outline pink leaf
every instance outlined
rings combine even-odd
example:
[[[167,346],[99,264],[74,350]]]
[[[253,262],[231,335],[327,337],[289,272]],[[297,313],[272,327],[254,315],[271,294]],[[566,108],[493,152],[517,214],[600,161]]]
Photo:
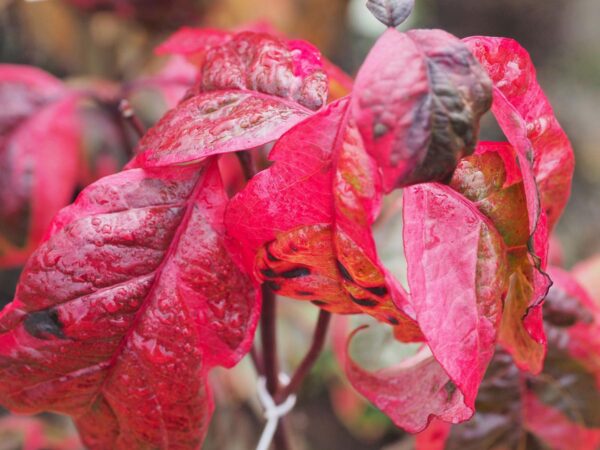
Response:
[[[137,146],[137,157],[130,163],[130,167],[152,167],[188,163],[201,160],[212,155],[250,149],[275,140],[291,127],[309,116],[310,111],[294,103],[283,99],[254,92],[226,90],[205,93],[191,97],[169,112],[152,128],[144,136]]]
[[[465,404],[464,397],[433,356],[429,348],[424,347],[415,355],[396,366],[371,373],[359,366],[348,354],[350,341],[361,328],[356,329],[346,340],[346,319],[340,319],[334,334],[335,350],[348,379],[354,388],[388,416],[396,425],[412,433],[421,432],[435,416],[454,423],[466,420],[473,414],[472,408]]]
[[[234,89],[251,90],[292,100],[311,110],[317,110],[324,105],[327,97],[327,77],[322,66],[320,54],[316,48],[303,41],[284,41],[266,34],[249,32],[237,33],[228,43],[210,49],[206,54],[197,86],[196,92]]]
[[[33,254],[23,272],[14,301],[0,314],[0,403],[13,410],[28,413],[51,410],[73,415],[86,446],[93,448],[199,447],[208,425],[213,402],[206,386],[206,372],[215,365],[233,366],[249,350],[260,307],[252,283],[233,263],[223,244],[223,213],[227,199],[214,161],[204,167],[164,168],[159,171],[133,169],[105,178],[85,188],[74,204],[59,212],[44,243]]]
[[[528,186],[528,172],[532,170],[539,191],[541,206],[548,217],[548,226],[551,231],[560,216],[569,197],[574,165],[573,153],[569,140],[557,121],[551,106],[537,81],[535,68],[527,52],[515,40],[504,38],[482,37],[471,37],[463,40],[488,72],[494,84],[494,99],[492,110],[508,139],[517,150],[527,190],[534,194],[535,189]],[[538,217],[531,217],[533,231]]]
[[[504,309],[499,338],[500,343],[512,354],[520,368],[536,373],[540,373],[545,353],[545,339],[539,302],[545,296],[549,286],[549,277],[540,270],[546,266],[546,260],[540,261],[535,252],[531,249],[529,211],[537,206],[530,204],[531,197],[527,195],[520,168],[517,163],[516,152],[510,144],[484,142],[479,144],[476,154],[463,159],[459,164],[450,183],[453,188],[465,196],[485,215],[490,219],[501,235],[508,249],[508,259],[510,263],[508,269],[510,280],[504,304]],[[547,229],[544,222],[546,216],[542,214],[535,233],[536,248],[546,248],[548,244]]]
[[[489,109],[491,101],[491,83],[483,70],[464,44],[454,36],[440,30],[419,30],[403,33],[389,28],[376,43],[356,76],[352,105],[352,113],[364,139],[366,148],[383,170],[383,182],[385,191],[423,181],[447,180],[460,158],[474,151],[479,129],[479,117]]]
[[[6,138],[0,146],[0,171],[4,174],[0,178],[0,266],[15,266],[23,263],[39,242],[52,219],[59,209],[68,204],[71,199],[79,177],[79,125],[73,116],[76,110],[77,98],[70,96],[44,107],[27,119],[22,121]]]
[[[600,441],[600,416],[597,411],[600,400],[599,328],[600,310],[568,273],[558,269],[552,269],[551,273],[555,282],[543,306],[545,323],[548,336],[548,355],[541,375],[532,375],[520,372],[507,353],[498,352],[492,362],[480,389],[476,404],[477,412],[470,422],[452,427],[444,436],[435,428],[426,430],[417,440],[418,444],[432,442],[437,434],[436,448],[450,450],[519,448],[524,446],[533,448],[572,449],[596,449]],[[417,445],[417,450],[430,450],[430,447]]]
[[[491,223],[468,201],[448,187],[435,184],[423,184],[408,188],[404,194],[404,242],[412,304],[420,327],[434,356],[463,396],[466,407],[472,411],[477,391],[489,362],[493,356],[498,329],[502,312],[502,301],[506,288],[507,271],[506,250],[501,237]]]

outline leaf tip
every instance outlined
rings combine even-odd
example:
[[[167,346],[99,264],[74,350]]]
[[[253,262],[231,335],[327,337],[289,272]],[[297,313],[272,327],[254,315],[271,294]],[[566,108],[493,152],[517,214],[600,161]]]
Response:
[[[412,11],[414,6],[414,0],[368,0],[366,5],[369,10],[380,22],[389,27],[396,27],[403,23],[408,18]]]

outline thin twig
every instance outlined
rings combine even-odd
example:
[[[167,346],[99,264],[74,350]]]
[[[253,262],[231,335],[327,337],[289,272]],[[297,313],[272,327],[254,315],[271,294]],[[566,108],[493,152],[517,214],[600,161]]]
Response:
[[[144,135],[146,131],[144,126],[141,121],[137,116],[128,100],[122,99],[119,103],[118,108],[121,115],[130,126],[134,130],[140,139]]]
[[[311,345],[306,355],[296,370],[289,383],[280,390],[277,400],[284,400],[290,395],[295,394],[315,363],[323,348],[327,332],[331,317],[331,313],[324,310],[320,310]]]
[[[264,283],[262,286],[263,304],[261,318],[261,334],[263,361],[263,366],[266,379],[267,390],[271,396],[275,396],[279,387],[277,356],[276,333],[276,310],[275,297],[273,293]]]
[[[263,302],[261,318],[261,338],[262,344],[263,366],[266,382],[267,390],[273,398],[276,398],[279,390],[279,373],[277,361],[276,328],[276,308],[275,295],[267,286],[263,284],[262,289]],[[283,420],[280,420],[274,435],[274,445],[276,450],[289,450],[289,444]]]

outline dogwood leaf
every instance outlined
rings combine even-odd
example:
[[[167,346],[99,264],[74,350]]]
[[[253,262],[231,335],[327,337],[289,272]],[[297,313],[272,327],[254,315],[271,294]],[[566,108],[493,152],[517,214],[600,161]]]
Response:
[[[420,327],[434,356],[463,397],[464,407],[472,412],[478,387],[493,355],[502,312],[502,300],[506,291],[507,271],[506,249],[501,237],[490,221],[477,210],[474,205],[448,187],[436,184],[423,184],[410,187],[404,192],[404,243],[412,305]]]
[[[132,169],[101,179],[84,190],[74,204],[62,210],[55,219],[45,241],[31,257],[22,274],[15,298],[0,314],[0,403],[14,411],[26,413],[53,410],[73,416],[86,446],[91,448],[200,447],[213,405],[206,383],[207,370],[216,365],[232,366],[250,347],[258,313],[257,295],[249,278],[234,264],[224,246],[223,211],[227,201],[215,161],[203,167],[195,166],[164,168],[159,171]]]
[[[249,91],[224,90],[195,95],[168,112],[155,126],[148,131],[140,141],[137,148],[137,157],[130,163],[130,167],[153,167],[196,162],[212,155],[250,149],[274,140],[294,125],[310,115],[310,111],[293,102],[276,97]]]
[[[527,195],[519,166],[516,162],[516,152],[509,143],[479,143],[476,154],[462,159],[457,168],[449,185],[465,196],[485,215],[489,218],[500,233],[508,249],[509,273],[510,279],[508,291],[504,303],[503,317],[499,339],[501,343],[514,357],[519,367],[537,374],[541,369],[545,352],[545,340],[539,303],[540,297],[544,297],[549,285],[547,274],[541,272],[539,266],[545,267],[546,262],[537,260],[535,254],[531,254],[529,247],[529,211],[537,206],[531,204]],[[535,236],[541,240],[538,248],[547,247],[547,230],[544,226],[543,219],[538,224]]]
[[[202,67],[206,53],[211,48],[223,45],[233,39],[235,32],[226,31],[207,28],[199,28],[183,27],[155,49],[156,53],[161,55],[166,54],[183,56],[198,67]],[[318,53],[317,49],[302,41],[288,40],[272,26],[268,23],[260,22],[242,27],[244,31],[271,37],[287,43],[292,52],[300,53],[312,61],[321,61],[322,68],[327,75],[328,83],[328,102],[336,100],[350,93],[352,89],[352,78],[326,58]],[[315,63],[315,70],[318,70],[319,63]]]
[[[500,126],[517,151],[527,190],[528,171],[532,170],[539,192],[541,207],[547,215],[549,230],[553,228],[561,214],[569,197],[574,165],[573,152],[568,138],[558,123],[551,106],[536,78],[535,68],[527,51],[512,39],[488,37],[471,37],[463,40],[487,71],[494,84],[494,89],[492,110]],[[536,223],[533,216],[532,221],[532,230]]]
[[[457,38],[441,30],[417,30],[401,33],[391,27],[379,39],[367,57],[356,77],[352,106],[352,111],[368,152],[382,169],[384,190],[388,192],[394,188],[424,181],[447,180],[460,158],[473,152],[477,141],[480,117],[491,106],[491,83],[485,72],[466,46]]]
[[[554,269],[550,272],[555,283],[551,289],[543,306],[545,323],[548,335],[548,353],[543,372],[536,376],[520,372],[507,353],[497,352],[483,382],[476,402],[477,412],[471,421],[445,430],[436,427],[426,431],[417,438],[417,450],[446,449],[465,449],[546,448],[566,450],[573,448],[595,450],[600,443],[600,417],[597,406],[600,396],[598,385],[600,364],[597,356],[600,342],[598,338],[600,312],[594,302],[569,274],[558,269]]]
[[[462,393],[450,379],[445,371],[432,355],[428,347],[422,348],[418,353],[395,366],[372,373],[364,369],[350,357],[348,348],[352,339],[362,328],[357,329],[346,339],[345,327],[336,333],[335,342],[337,356],[352,386],[381,410],[398,426],[412,433],[421,432],[433,417],[456,423],[469,419],[473,413],[472,409],[465,405],[465,399]]]
[[[4,267],[22,264],[38,243],[53,217],[59,209],[69,203],[78,180],[79,156],[79,128],[74,116],[77,100],[75,96],[66,96],[61,99],[41,108],[27,118],[22,118],[18,123],[4,129],[7,134],[0,136],[0,230],[0,266]],[[8,112],[5,116],[8,120],[14,119],[19,113],[11,117]]]

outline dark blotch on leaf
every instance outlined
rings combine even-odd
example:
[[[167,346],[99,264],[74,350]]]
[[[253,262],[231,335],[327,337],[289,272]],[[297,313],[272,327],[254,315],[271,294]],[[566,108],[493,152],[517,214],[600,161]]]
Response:
[[[269,261],[276,262],[281,261],[281,260],[273,255],[270,249],[271,243],[270,243],[266,245],[265,249],[267,258]]]
[[[399,325],[399,321],[394,317],[392,316],[388,316],[388,322],[392,325]]]
[[[24,321],[24,328],[29,334],[39,339],[50,339],[50,336],[54,336],[59,338],[63,338],[65,337],[62,330],[63,326],[58,317],[58,313],[55,309],[51,309],[30,313]]]
[[[449,400],[453,395],[457,388],[455,384],[450,380],[444,385],[444,388],[448,395]]]
[[[268,278],[273,278],[277,277],[277,273],[272,270],[273,269],[268,268],[266,269],[261,269],[261,271],[262,275]]]
[[[353,278],[343,264],[338,260],[336,260],[336,265],[338,270],[343,278],[348,281],[354,282]]]
[[[388,291],[387,287],[385,286],[377,286],[375,287],[365,287],[365,291],[366,290],[380,297],[387,295]]]
[[[379,122],[378,122],[374,124],[373,129],[373,134],[375,138],[379,138],[383,136],[387,133],[388,129],[385,125]]]
[[[379,302],[375,300],[367,298],[357,298],[351,295],[350,296],[352,301],[357,304],[361,306],[368,307],[373,307],[379,304]]]
[[[310,296],[314,295],[314,292],[310,291],[301,290],[297,290],[296,293],[297,295],[302,296]]]
[[[281,273],[280,276],[287,279],[303,277],[304,276],[310,275],[310,270],[307,268],[303,267],[299,267]]]

